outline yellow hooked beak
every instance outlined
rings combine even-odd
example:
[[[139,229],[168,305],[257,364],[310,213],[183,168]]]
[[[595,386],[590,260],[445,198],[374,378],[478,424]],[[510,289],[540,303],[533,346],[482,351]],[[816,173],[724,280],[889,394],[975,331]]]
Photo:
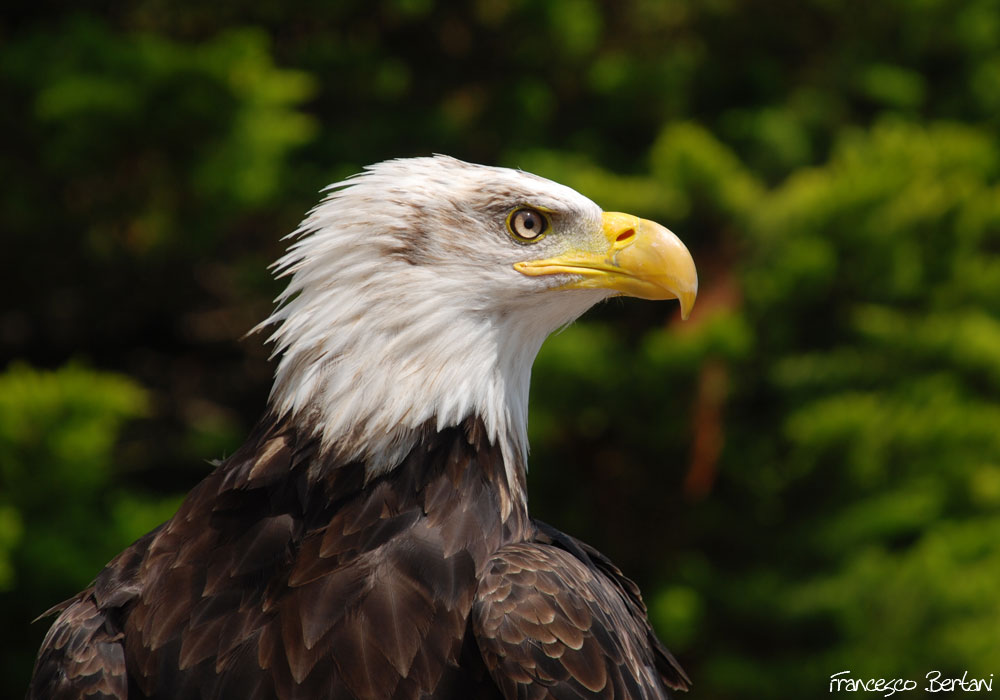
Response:
[[[564,289],[609,289],[624,295],[653,300],[679,299],[682,318],[687,319],[697,295],[697,274],[691,254],[677,236],[660,224],[631,215],[615,212],[605,212],[602,229],[608,247],[598,253],[576,249],[552,258],[515,263],[514,268],[525,275],[536,276],[559,274],[580,276],[562,287]]]

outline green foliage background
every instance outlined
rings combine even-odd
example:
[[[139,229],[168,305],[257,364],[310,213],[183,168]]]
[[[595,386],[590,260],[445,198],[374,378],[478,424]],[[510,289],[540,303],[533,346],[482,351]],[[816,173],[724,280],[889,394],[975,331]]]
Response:
[[[930,670],[981,677],[1000,671],[1000,12],[1000,0],[892,0],[870,3],[817,0],[536,0],[192,3],[137,0],[94,12],[68,1],[23,5],[0,18],[2,292],[0,300],[0,697],[21,697],[46,623],[30,619],[84,586],[119,549],[170,515],[180,496],[240,442],[266,402],[270,371],[261,337],[240,338],[266,313],[278,288],[265,269],[322,186],[379,159],[436,152],[532,170],[578,188],[604,206],[659,219],[686,239],[699,265],[702,293],[691,320],[681,325],[671,305],[615,300],[549,341],[536,364],[532,410],[532,508],[540,517],[599,546],[642,584],[659,632],[687,666],[699,698],[801,698],[826,693],[830,673],[921,679]]]

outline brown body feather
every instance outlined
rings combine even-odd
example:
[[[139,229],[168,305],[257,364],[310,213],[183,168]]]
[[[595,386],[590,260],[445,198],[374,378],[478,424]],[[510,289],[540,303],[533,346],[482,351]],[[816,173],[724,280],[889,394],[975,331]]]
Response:
[[[501,518],[502,499],[520,500],[508,492],[500,454],[476,421],[439,433],[429,430],[402,466],[366,485],[360,464],[318,465],[317,445],[282,422],[264,422],[246,444],[194,489],[172,519],[131,546],[103,570],[92,587],[67,603],[45,638],[28,698],[167,698],[264,700],[270,698],[666,698],[666,688],[687,688],[687,678],[651,633],[637,588],[599,553],[529,518],[523,506]]]

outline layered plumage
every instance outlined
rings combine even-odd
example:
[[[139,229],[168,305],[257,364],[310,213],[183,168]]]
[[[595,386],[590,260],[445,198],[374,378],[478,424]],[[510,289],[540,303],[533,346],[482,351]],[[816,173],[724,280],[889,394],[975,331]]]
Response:
[[[660,698],[688,686],[687,677],[651,631],[638,588],[597,551],[529,517],[525,492],[527,401],[531,364],[544,338],[601,299],[619,293],[692,302],[697,284],[689,254],[669,232],[646,221],[609,214],[568,188],[528,174],[437,157],[384,162],[341,184],[307,217],[277,269],[290,282],[270,320],[279,365],[267,412],[244,445],[192,491],[173,518],[126,549],[99,574],[93,586],[63,604],[39,654],[29,698]]]

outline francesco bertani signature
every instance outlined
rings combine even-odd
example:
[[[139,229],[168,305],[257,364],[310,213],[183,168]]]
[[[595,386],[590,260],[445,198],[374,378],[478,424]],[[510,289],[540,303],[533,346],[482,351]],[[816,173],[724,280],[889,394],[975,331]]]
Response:
[[[984,692],[993,692],[994,673],[982,678],[970,677],[968,670],[960,677],[944,677],[940,671],[931,671],[925,674],[922,683],[914,679],[898,678],[893,679],[877,678],[851,678],[849,669],[831,674],[830,679],[829,692],[854,692],[883,693],[884,697],[890,697],[896,693],[910,691],[922,688],[925,693]]]

